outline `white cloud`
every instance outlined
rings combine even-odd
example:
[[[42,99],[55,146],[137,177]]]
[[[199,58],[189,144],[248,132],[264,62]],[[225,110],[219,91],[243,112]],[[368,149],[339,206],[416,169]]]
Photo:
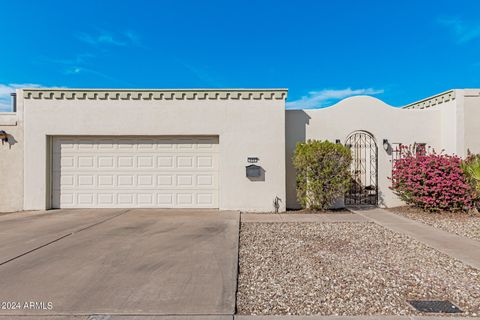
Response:
[[[131,30],[124,32],[125,37],[133,44],[139,46],[141,46],[140,36],[138,34]]]
[[[441,18],[437,21],[442,25],[448,28],[455,37],[456,42],[460,44],[466,43],[480,37],[480,23],[468,23],[461,19],[457,17],[449,17],[445,18]]]
[[[117,40],[110,34],[106,32],[102,32],[99,34],[93,35],[85,33],[79,33],[77,36],[78,39],[89,44],[94,45],[106,44],[118,46],[125,46],[127,42]]]
[[[62,59],[58,59],[42,57],[39,62],[48,63],[52,63],[56,64],[69,66],[74,65],[86,64],[87,63],[96,56],[90,53],[80,53],[82,54],[77,54],[72,57],[73,58]]]
[[[380,94],[384,92],[384,90],[379,90],[371,88],[357,89],[346,88],[337,90],[333,89],[325,89],[318,91],[312,91],[308,93],[308,95],[304,96],[297,100],[291,101],[286,103],[287,109],[302,109],[321,108],[345,98],[356,95],[373,95]]]
[[[77,38],[82,41],[93,46],[105,45],[118,46],[123,46],[134,45],[141,46],[140,37],[136,33],[130,30],[120,34],[115,34],[105,30],[101,30],[95,34],[85,33],[83,32],[76,35]]]
[[[7,112],[12,111],[11,97],[11,93],[14,93],[16,89],[23,88],[31,88],[42,87],[40,86],[42,85],[29,83],[17,84],[11,83],[13,84],[0,84],[0,112]]]
[[[113,83],[122,84],[120,85],[130,87],[135,86],[135,85],[129,82],[122,81],[114,77],[112,77],[106,74],[96,70],[90,68],[86,68],[81,66],[74,65],[69,67],[64,70],[64,74],[73,76],[80,75],[91,75],[105,79]]]

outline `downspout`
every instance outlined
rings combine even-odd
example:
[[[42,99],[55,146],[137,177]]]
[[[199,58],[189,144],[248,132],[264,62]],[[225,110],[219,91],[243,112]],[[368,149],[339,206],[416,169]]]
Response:
[[[17,112],[17,97],[16,93],[11,93],[12,101],[12,112]]]

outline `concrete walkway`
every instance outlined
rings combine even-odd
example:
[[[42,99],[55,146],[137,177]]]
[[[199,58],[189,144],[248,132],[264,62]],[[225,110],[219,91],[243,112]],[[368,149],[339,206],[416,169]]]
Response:
[[[350,208],[353,212],[395,232],[405,234],[441,252],[459,260],[475,268],[480,269],[480,242],[435,228],[423,223],[412,220],[390,212],[380,208],[361,208]]]

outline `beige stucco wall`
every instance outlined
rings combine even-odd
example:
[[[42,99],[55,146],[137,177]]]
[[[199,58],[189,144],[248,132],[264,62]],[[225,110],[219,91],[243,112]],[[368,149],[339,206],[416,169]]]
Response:
[[[392,156],[384,150],[382,145],[383,139],[387,139],[391,143],[411,144],[416,143],[425,143],[436,148],[441,148],[442,144],[441,133],[441,112],[437,110],[407,110],[392,107],[373,97],[359,96],[348,98],[331,107],[313,110],[286,110],[286,154],[287,176],[287,208],[299,208],[296,200],[295,181],[295,173],[291,159],[297,142],[310,139],[327,140],[334,142],[339,138],[343,144],[348,135],[356,130],[365,130],[371,133],[375,137],[378,147],[378,167],[379,205],[383,207],[390,207],[403,204],[389,189],[392,165],[391,161]]]
[[[274,211],[273,200],[278,196],[281,200],[280,211],[285,210],[285,108],[286,90],[246,91],[237,96],[237,91],[211,90],[197,94],[191,91],[140,91],[124,92],[115,90],[109,94],[118,97],[113,100],[102,91],[68,90],[58,91],[38,90],[24,91],[25,150],[24,209],[44,209],[49,207],[48,201],[49,193],[47,186],[47,137],[58,135],[120,135],[124,136],[173,135],[219,135],[220,160],[219,185],[220,190],[219,203],[220,209],[255,211]],[[244,175],[248,157],[259,157],[259,163],[265,171],[265,181],[251,181]]]
[[[464,151],[466,155],[468,149],[472,152],[476,153],[480,153],[480,89],[468,89],[464,91],[464,111],[465,127],[464,129],[465,139]]]
[[[454,90],[452,99],[444,102],[435,104],[423,110],[426,111],[438,111],[440,114],[440,119],[437,125],[441,128],[440,135],[440,144],[435,147],[435,151],[439,152],[443,152],[447,154],[455,154],[463,157],[464,145],[464,132],[463,97],[461,92],[458,90]]]
[[[421,108],[431,110],[439,110],[441,113],[441,120],[439,124],[441,126],[442,150],[448,154],[455,154],[461,157],[466,156],[468,150],[476,153],[480,153],[480,120],[480,89],[454,89],[410,104],[405,108]]]
[[[441,143],[436,149],[437,153],[442,151],[448,154],[458,154],[459,149],[458,146],[457,135],[456,133],[458,128],[457,117],[457,110],[458,100],[453,100],[437,105],[425,110],[437,110],[440,114],[440,120],[438,125],[441,129],[440,133]]]
[[[0,144],[0,181],[1,185],[0,192],[0,212],[18,211],[23,209],[23,123],[21,117],[16,113],[0,113],[0,129],[6,132],[9,136],[9,143]]]

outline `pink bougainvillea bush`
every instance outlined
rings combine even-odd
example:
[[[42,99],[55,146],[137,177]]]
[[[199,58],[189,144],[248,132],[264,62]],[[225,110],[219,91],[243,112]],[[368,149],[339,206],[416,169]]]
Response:
[[[471,187],[468,183],[461,166],[462,159],[456,156],[441,154],[437,154],[434,152],[410,152],[411,148],[404,148],[402,151],[402,157],[394,162],[392,174],[392,185],[391,189],[404,201],[408,204],[416,206],[428,211],[439,211],[444,210],[451,211],[468,210],[472,208],[473,204],[473,191]]]

